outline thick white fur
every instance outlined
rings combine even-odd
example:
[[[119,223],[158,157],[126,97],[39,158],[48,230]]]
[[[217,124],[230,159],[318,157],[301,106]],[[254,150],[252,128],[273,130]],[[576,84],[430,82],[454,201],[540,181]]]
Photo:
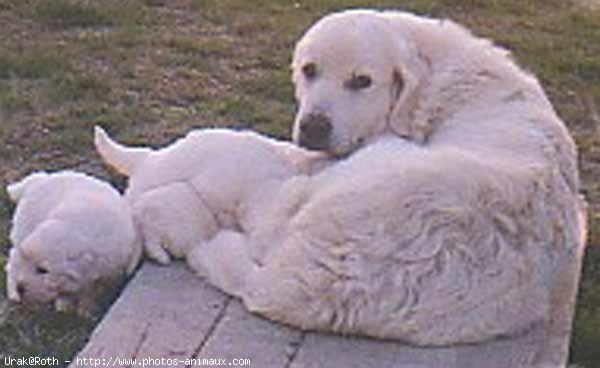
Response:
[[[95,143],[97,150],[106,162],[129,177],[128,186],[125,195],[132,205],[135,220],[144,242],[145,250],[149,257],[163,264],[169,263],[171,257],[184,258],[191,248],[211,241],[221,231],[243,232],[252,227],[255,216],[250,216],[256,204],[260,204],[276,191],[284,180],[297,175],[307,174],[318,163],[327,161],[325,155],[301,149],[289,143],[278,142],[252,132],[240,132],[224,129],[208,129],[192,131],[166,148],[156,150],[126,147],[115,142],[100,128],[95,129]]]
[[[580,198],[575,145],[535,78],[519,69],[505,52],[452,22],[424,18],[405,13],[356,10],[328,15],[308,30],[296,47],[293,64],[296,93],[300,106],[297,121],[314,111],[329,116],[333,126],[331,153],[350,156],[311,176],[297,176],[285,181],[279,190],[264,196],[254,226],[244,232],[223,232],[206,246],[194,248],[188,256],[189,264],[218,287],[242,298],[248,308],[264,316],[300,327],[396,339],[420,345],[440,345],[475,342],[519,331],[548,317],[550,288],[560,264],[572,260],[585,232],[583,202]],[[369,74],[375,83],[369,88],[358,91],[345,90],[344,83],[353,74]],[[301,70],[305,63],[315,63],[318,75],[311,81],[304,80]],[[224,176],[216,171],[213,176],[202,174],[205,179]]]
[[[10,239],[13,244],[7,266],[7,290],[9,299],[29,303],[39,303],[54,302],[57,309],[67,309],[84,314],[92,312],[98,296],[133,270],[139,261],[141,254],[141,244],[137,241],[131,211],[122,196],[108,184],[87,175],[70,171],[53,173],[37,172],[7,187],[9,195],[17,204],[11,227]],[[18,291],[18,284],[26,291],[22,295]]]

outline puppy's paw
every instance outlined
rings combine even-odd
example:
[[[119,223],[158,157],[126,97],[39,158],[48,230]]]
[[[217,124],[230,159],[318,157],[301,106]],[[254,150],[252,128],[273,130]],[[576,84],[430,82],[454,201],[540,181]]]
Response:
[[[54,307],[57,312],[62,313],[69,314],[73,314],[83,318],[89,319],[92,318],[97,311],[98,308],[94,300],[88,300],[80,299],[69,297],[58,297],[54,302]]]
[[[232,231],[222,231],[210,241],[205,244],[198,244],[187,254],[186,259],[188,266],[199,276],[205,279],[214,286],[231,295],[236,296],[241,296],[245,287],[245,281],[255,269],[256,265],[249,256],[249,246],[244,236],[240,233]]]
[[[57,312],[64,313],[69,313],[74,311],[74,307],[73,303],[71,299],[62,297],[58,297],[54,302],[54,307]]]
[[[157,240],[147,240],[144,245],[144,249],[147,256],[151,259],[162,265],[166,265],[170,263],[171,259],[170,255],[163,245],[161,241]]]
[[[188,266],[192,271],[202,278],[206,278],[207,274],[206,267],[205,269],[203,257],[204,259],[202,248],[206,244],[202,243],[193,247],[187,254],[185,259]]]

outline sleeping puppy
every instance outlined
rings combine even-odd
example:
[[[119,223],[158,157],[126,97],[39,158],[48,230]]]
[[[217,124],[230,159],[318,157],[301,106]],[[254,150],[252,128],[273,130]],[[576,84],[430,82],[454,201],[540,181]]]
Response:
[[[17,204],[10,235],[12,244],[7,265],[7,292],[10,300],[36,305],[52,302],[57,310],[75,312],[81,315],[90,315],[102,295],[113,287],[135,268],[141,257],[141,245],[136,239],[131,212],[126,202],[118,192],[108,184],[87,175],[71,171],[63,171],[55,173],[37,172],[7,187],[10,198]]]
[[[163,264],[169,263],[171,257],[182,258],[193,248],[209,241],[221,230],[244,232],[252,228],[255,216],[251,215],[261,203],[267,201],[284,180],[293,176],[308,173],[327,162],[326,155],[304,150],[289,143],[280,142],[249,131],[241,132],[224,129],[206,129],[193,131],[165,148],[159,149],[125,147],[113,141],[99,126],[95,128],[95,144],[98,152],[107,163],[129,178],[128,185],[125,195],[132,205],[135,221],[142,236],[145,250],[149,257]]]

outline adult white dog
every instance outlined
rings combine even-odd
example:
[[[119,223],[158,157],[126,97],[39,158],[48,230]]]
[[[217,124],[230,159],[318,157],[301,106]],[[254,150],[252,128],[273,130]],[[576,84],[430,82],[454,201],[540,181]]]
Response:
[[[133,270],[140,260],[141,245],[137,238],[130,209],[121,195],[108,184],[85,174],[67,171],[49,174],[44,172],[33,173],[22,180],[6,187],[11,199],[17,203],[10,235],[12,245],[7,266],[7,290],[9,299],[30,304],[39,304],[54,302],[56,309],[76,312],[82,315],[89,315],[97,307],[100,297]]]
[[[293,76],[299,108],[292,136],[300,146],[330,152],[344,159],[310,177],[294,178],[262,205],[260,224],[245,234],[234,234],[216,246],[195,248],[189,257],[194,268],[223,290],[242,298],[248,308],[267,317],[304,328],[397,339],[424,346],[474,342],[520,331],[548,317],[551,285],[561,264],[572,258],[585,233],[583,201],[579,197],[575,145],[535,78],[518,68],[507,53],[452,22],[424,18],[405,13],[353,10],[326,16],[309,29],[297,45],[293,60]]]

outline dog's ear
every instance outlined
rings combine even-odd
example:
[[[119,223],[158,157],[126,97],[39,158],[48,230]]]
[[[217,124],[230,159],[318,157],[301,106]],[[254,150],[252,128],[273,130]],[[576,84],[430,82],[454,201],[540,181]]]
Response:
[[[391,92],[391,102],[388,125],[392,132],[401,137],[420,143],[424,143],[431,132],[432,128],[431,124],[418,118],[415,113],[418,108],[418,101],[421,87],[419,77],[411,72],[405,66],[398,66],[393,70]]]
[[[19,181],[8,185],[6,189],[10,199],[14,202],[18,202],[23,195],[27,189],[32,183],[37,182],[44,179],[48,177],[48,173],[41,171],[43,172],[36,172],[31,174]]]

